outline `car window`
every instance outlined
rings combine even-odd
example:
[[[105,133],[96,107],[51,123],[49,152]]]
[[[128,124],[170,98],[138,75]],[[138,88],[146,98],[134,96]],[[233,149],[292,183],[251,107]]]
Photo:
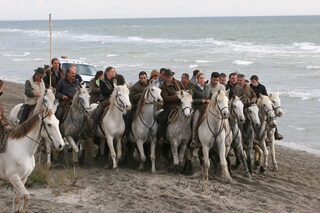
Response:
[[[84,75],[95,76],[96,72],[96,70],[94,66],[81,64],[74,64],[76,65],[77,73],[77,74],[82,75]],[[69,68],[71,65],[71,63],[63,63],[61,67],[61,69],[62,69],[66,72]]]

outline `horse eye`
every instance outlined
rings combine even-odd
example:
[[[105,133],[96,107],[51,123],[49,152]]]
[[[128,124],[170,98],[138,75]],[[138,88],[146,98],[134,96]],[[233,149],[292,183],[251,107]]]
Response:
[[[267,105],[263,104],[264,107]]]
[[[251,113],[252,113],[252,111],[248,111]]]
[[[236,108],[236,106],[233,107]]]
[[[154,91],[153,87],[151,90],[152,91]]]
[[[49,126],[47,127],[52,127],[52,125],[50,124],[46,124]]]

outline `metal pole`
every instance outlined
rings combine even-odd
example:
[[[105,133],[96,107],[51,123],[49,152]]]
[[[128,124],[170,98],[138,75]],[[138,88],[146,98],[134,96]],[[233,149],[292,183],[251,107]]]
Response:
[[[52,51],[52,31],[51,16],[51,12],[49,15],[49,21],[50,37],[50,55],[49,64],[51,68]],[[49,84],[51,88],[51,70],[50,68],[49,75],[49,82],[50,82]]]

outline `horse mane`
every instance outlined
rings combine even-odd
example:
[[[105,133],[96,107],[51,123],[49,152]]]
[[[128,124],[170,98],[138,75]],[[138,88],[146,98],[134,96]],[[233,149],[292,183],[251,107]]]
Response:
[[[37,101],[37,103],[34,110],[34,114],[36,114],[40,112],[43,105],[42,102],[43,104],[43,100],[46,93],[46,90],[44,86],[43,88],[41,88],[40,92],[41,92],[40,96]]]
[[[110,104],[113,105],[115,103],[116,99],[116,94],[119,90],[122,91],[125,89],[127,89],[129,92],[129,89],[125,86],[127,85],[117,85],[114,89],[111,95],[110,100]]]
[[[144,101],[144,97],[147,92],[149,88],[149,86],[147,86],[144,90],[139,100],[137,105],[137,109],[136,112],[135,112],[132,120],[134,120],[139,114],[140,113],[142,112],[143,105]]]
[[[81,89],[78,89],[74,96],[72,100],[72,105],[75,106],[77,104],[80,92]]]
[[[27,135],[40,121],[39,113],[37,113],[29,118],[24,122],[16,127],[17,128],[12,129],[10,134],[10,138],[14,139],[18,139],[23,137]],[[51,115],[52,114],[51,110],[49,110],[49,115],[51,111]]]
[[[268,96],[262,95],[261,94],[260,98],[258,98],[257,102],[257,106],[260,107],[260,106],[268,101],[270,101],[271,103],[271,101]]]
[[[224,95],[222,92],[224,91],[219,91],[221,92],[218,92],[215,94],[211,96],[211,99],[209,103],[203,116],[203,118],[207,118],[208,116],[209,111],[213,104],[214,105],[216,102],[216,98],[218,99],[222,96],[220,95]]]

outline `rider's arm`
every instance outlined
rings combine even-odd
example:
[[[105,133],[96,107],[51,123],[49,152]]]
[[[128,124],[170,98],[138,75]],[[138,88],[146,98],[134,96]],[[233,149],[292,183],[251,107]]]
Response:
[[[108,97],[109,95],[110,97],[112,93],[114,88],[107,85],[105,82],[101,81],[100,83],[100,87],[101,93],[102,95]]]
[[[25,95],[28,97],[35,97],[35,95],[33,89],[29,80],[28,79],[25,83]]]
[[[59,81],[56,87],[56,98],[61,99],[63,99],[61,98],[65,95],[62,93],[63,89],[63,79]]]

